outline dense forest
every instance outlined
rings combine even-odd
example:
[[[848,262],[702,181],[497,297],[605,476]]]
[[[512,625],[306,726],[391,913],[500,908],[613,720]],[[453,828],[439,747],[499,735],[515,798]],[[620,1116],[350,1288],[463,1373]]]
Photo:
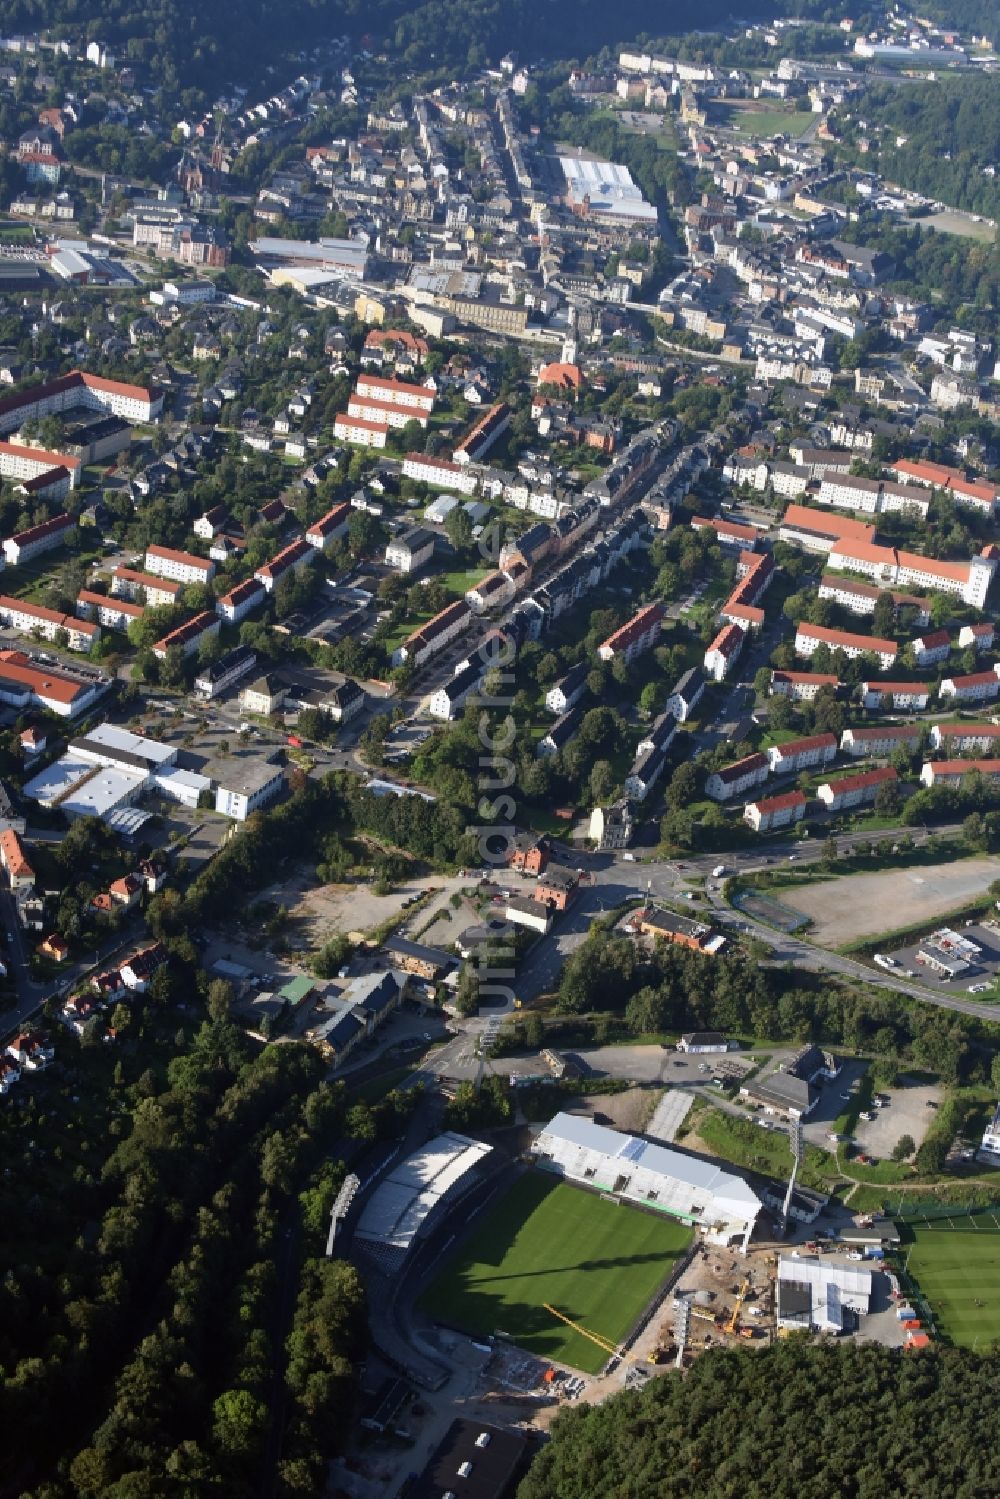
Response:
[[[601,1406],[568,1408],[556,1420],[551,1438],[518,1489],[518,1499],[668,1499],[688,1495],[703,1499],[831,1499],[881,1499],[885,1495],[940,1499],[996,1494],[1000,1489],[1000,1460],[990,1438],[1000,1357],[941,1350],[915,1356],[873,1345],[811,1344],[795,1336],[760,1353],[718,1349],[705,1354],[683,1380],[672,1372],[638,1392],[623,1393]]]
[[[994,218],[1000,213],[1000,183],[991,173],[1000,155],[1000,79],[993,75],[949,75],[931,84],[873,83],[852,113],[865,124],[847,133],[848,145],[878,141],[878,149],[856,158],[861,167],[876,167],[888,180],[949,204]]]

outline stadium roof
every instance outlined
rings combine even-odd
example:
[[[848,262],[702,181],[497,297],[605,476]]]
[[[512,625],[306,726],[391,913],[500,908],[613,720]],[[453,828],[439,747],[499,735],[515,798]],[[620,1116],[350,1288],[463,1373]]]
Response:
[[[744,1206],[753,1215],[760,1209],[760,1200],[744,1180],[723,1170],[713,1162],[691,1156],[565,1113],[559,1113],[540,1133],[553,1136],[585,1149],[626,1160],[691,1187]]]
[[[430,1213],[453,1187],[491,1151],[493,1147],[457,1133],[449,1132],[438,1137],[396,1165],[376,1189],[363,1210],[356,1232],[358,1238],[374,1244],[406,1251]]]

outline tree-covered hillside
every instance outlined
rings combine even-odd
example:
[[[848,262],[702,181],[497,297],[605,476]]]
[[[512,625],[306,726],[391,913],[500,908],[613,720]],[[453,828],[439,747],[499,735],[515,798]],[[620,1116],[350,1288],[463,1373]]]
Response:
[[[872,1345],[834,1344],[812,1345],[798,1336],[759,1353],[720,1349],[704,1355],[683,1379],[671,1372],[637,1393],[624,1393],[600,1406],[568,1408],[555,1422],[552,1436],[518,1489],[518,1499],[810,1499],[907,1499],[971,1499],[1000,1492],[1000,1460],[991,1436],[1000,1354],[977,1356],[953,1350],[939,1350],[914,1356]]]

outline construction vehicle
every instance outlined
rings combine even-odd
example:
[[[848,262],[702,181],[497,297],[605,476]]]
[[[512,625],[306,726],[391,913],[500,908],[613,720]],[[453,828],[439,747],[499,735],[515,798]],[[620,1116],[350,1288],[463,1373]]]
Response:
[[[751,1286],[750,1278],[746,1276],[738,1291],[731,1316],[726,1326],[726,1332],[730,1335],[736,1335],[739,1327],[739,1317],[742,1306]]]

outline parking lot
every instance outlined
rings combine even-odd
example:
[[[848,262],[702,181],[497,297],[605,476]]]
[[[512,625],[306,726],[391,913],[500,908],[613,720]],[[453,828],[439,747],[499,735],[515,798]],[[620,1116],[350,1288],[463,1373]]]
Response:
[[[1000,975],[1000,925],[990,922],[959,925],[955,930],[958,937],[975,945],[980,951],[975,955],[966,954],[967,967],[953,977],[936,970],[933,963],[920,956],[922,951],[931,958],[940,957],[948,962],[953,956],[946,947],[939,948],[932,942],[932,934],[887,953],[905,970],[909,970],[914,976],[947,992],[957,994],[987,994],[994,991]],[[956,951],[955,957],[963,955]]]
[[[873,1110],[875,1116],[871,1121],[859,1119],[854,1138],[861,1150],[877,1159],[890,1157],[893,1149],[902,1135],[910,1135],[918,1149],[935,1117],[935,1107],[943,1096],[940,1087],[925,1084],[909,1083],[904,1079],[900,1084],[885,1094],[891,1100],[887,1106]]]

